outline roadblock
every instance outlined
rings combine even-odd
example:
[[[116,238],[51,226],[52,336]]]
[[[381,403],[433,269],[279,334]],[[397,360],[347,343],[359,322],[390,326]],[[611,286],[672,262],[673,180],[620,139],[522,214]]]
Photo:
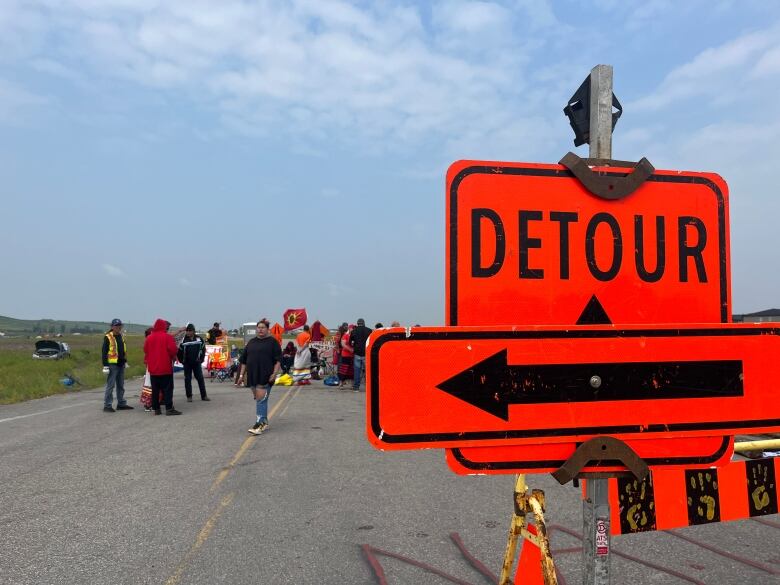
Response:
[[[689,526],[759,517],[778,513],[780,466],[780,458],[764,458],[755,460],[733,461],[722,467],[702,470],[668,469],[655,469],[642,481],[632,478],[614,478],[609,480],[609,497],[612,514],[612,534],[625,534],[658,530],[665,530]]]
[[[778,512],[777,460],[730,463],[736,434],[780,432],[779,373],[780,325],[732,325],[728,185],[718,174],[656,169],[644,158],[637,163],[612,160],[611,132],[622,109],[612,91],[612,67],[599,64],[564,108],[577,137],[575,144],[590,143],[589,160],[569,152],[556,164],[465,160],[452,163],[446,175],[446,328],[378,329],[367,341],[367,439],[380,450],[445,448],[448,466],[458,474],[516,473],[515,505],[500,583],[507,585],[520,536],[528,546],[516,579],[553,585],[556,578],[544,527],[544,493],[526,489],[524,474],[551,472],[560,483],[584,480],[583,529],[583,584],[610,584],[610,536],[752,517]],[[536,531],[528,529],[529,518],[535,519]],[[410,365],[425,364],[410,375]]]

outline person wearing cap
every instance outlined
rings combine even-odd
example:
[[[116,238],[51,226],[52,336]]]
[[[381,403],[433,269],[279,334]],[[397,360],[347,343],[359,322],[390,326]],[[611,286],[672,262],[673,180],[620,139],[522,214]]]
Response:
[[[206,388],[201,365],[205,355],[205,344],[202,338],[195,333],[195,326],[191,323],[186,326],[185,335],[178,347],[178,351],[177,355],[178,359],[183,365],[186,397],[188,402],[192,402],[192,378],[193,374],[198,384],[202,401],[210,401],[206,393]]]
[[[116,386],[117,410],[129,410],[134,408],[126,403],[124,396],[124,372],[127,361],[127,353],[126,344],[122,334],[122,323],[120,319],[112,319],[110,329],[104,336],[102,351],[102,361],[104,368],[108,368],[108,373],[104,395],[104,412],[115,412],[113,405],[113,391]]]
[[[357,325],[350,334],[349,342],[354,351],[353,360],[354,373],[353,382],[353,391],[357,393],[360,389],[361,378],[365,367],[365,355],[366,343],[372,330],[366,326],[363,318],[357,319]]]
[[[207,342],[210,345],[215,345],[217,342],[217,338],[221,336],[221,330],[219,322],[215,322],[212,328],[208,331]]]
[[[173,362],[176,358],[178,349],[173,336],[168,333],[171,323],[162,319],[157,319],[154,324],[152,332],[145,340],[144,345],[145,362],[148,367],[152,389],[152,408],[155,415],[161,415],[160,392],[164,393],[163,398],[166,408],[166,415],[181,415],[180,411],[176,410],[173,405]]]

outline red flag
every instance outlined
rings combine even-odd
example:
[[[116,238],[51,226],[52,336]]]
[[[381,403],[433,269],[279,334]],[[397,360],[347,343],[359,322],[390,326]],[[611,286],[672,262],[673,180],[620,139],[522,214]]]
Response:
[[[284,326],[284,330],[287,331],[293,330],[301,327],[307,323],[307,317],[306,308],[301,309],[289,309],[285,311],[283,316]]]

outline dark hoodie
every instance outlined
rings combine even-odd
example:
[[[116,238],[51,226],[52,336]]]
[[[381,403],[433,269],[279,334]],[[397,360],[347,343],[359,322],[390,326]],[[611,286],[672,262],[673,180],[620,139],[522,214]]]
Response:
[[[177,347],[173,336],[167,333],[168,326],[166,321],[158,318],[154,324],[152,333],[146,339],[144,344],[145,362],[148,368],[150,375],[165,375],[173,373],[173,362],[176,357],[177,351]]]

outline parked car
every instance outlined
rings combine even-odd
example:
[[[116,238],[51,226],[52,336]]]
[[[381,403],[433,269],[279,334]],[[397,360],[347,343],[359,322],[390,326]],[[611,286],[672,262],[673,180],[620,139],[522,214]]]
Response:
[[[42,339],[35,342],[35,351],[32,357],[35,359],[63,359],[70,356],[70,349],[67,343],[57,341],[49,339]]]

